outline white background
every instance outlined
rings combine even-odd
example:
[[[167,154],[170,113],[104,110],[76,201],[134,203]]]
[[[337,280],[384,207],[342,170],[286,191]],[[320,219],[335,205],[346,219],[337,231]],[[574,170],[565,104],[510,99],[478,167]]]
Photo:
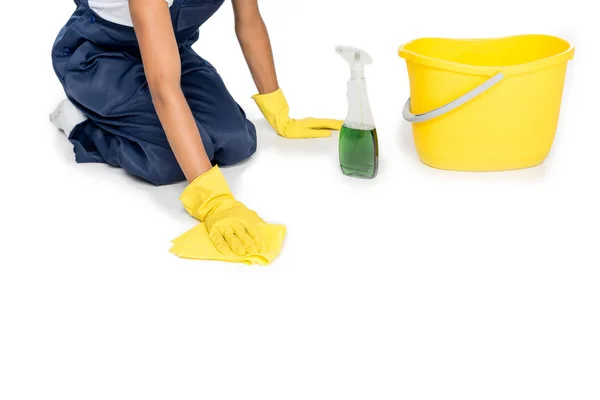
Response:
[[[238,198],[271,222],[287,224],[288,234],[282,254],[269,268],[181,260],[169,253],[170,240],[195,225],[177,200],[185,184],[154,188],[105,165],[76,165],[70,143],[50,123],[47,116],[64,96],[50,64],[50,50],[56,35],[75,7],[70,0],[5,1],[0,12],[2,121],[1,130],[0,375],[0,400],[85,399],[328,400],[333,399],[588,400],[600,398],[599,146],[600,30],[592,2],[581,0],[434,1],[263,0],[260,4],[272,38],[280,82],[296,116],[345,117],[348,67],[333,51],[337,43],[367,48],[376,62],[366,70],[380,140],[381,174],[371,182],[343,177],[337,163],[337,134],[326,140],[294,141],[278,138],[264,121],[250,97],[255,90],[233,32],[231,5],[227,3],[205,26],[196,49],[219,69],[229,88],[259,128],[259,151],[249,163],[224,170]],[[559,128],[551,155],[541,167],[508,173],[474,174],[438,171],[419,163],[408,124],[401,120],[400,109],[408,95],[407,70],[395,51],[403,43],[423,36],[496,37],[524,33],[546,33],[561,36],[576,45],[576,55],[569,67]]]

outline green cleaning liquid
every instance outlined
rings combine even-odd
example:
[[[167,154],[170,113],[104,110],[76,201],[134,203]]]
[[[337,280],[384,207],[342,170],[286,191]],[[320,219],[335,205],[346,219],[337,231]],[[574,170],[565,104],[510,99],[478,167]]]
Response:
[[[349,127],[344,124],[341,128],[339,142],[339,152],[340,164],[342,171],[345,175],[358,178],[371,179],[377,175],[378,167],[378,141],[376,129],[357,129]]]

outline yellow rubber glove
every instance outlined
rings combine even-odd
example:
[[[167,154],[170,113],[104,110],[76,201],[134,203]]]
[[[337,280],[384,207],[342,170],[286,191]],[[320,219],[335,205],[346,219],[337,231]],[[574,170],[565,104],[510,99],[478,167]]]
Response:
[[[280,88],[274,92],[267,94],[257,94],[252,97],[268,122],[279,135],[288,138],[321,138],[331,136],[332,130],[339,131],[344,121],[339,120],[308,118],[295,120],[289,117],[289,107],[285,97]]]
[[[265,253],[268,249],[268,242],[261,233],[260,226],[265,223],[256,213],[245,206],[234,198],[224,177],[218,167],[216,166],[196,179],[186,187],[180,198],[186,210],[194,217],[204,222],[205,227],[215,248],[224,255],[232,252],[239,256],[250,254]]]

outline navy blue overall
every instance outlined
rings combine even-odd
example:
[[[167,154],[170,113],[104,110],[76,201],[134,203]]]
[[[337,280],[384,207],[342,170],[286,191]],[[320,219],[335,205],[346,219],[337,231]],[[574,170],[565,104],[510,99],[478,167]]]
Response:
[[[53,66],[69,100],[89,118],[71,132],[69,139],[73,145],[77,163],[98,162],[121,167],[130,173],[156,185],[174,183],[185,179],[168,142],[155,110],[149,90],[134,29],[104,20],[89,7],[86,0],[75,0],[77,9],[58,35],[52,50]],[[206,151],[213,165],[232,165],[247,159],[256,151],[256,130],[230,94],[215,68],[192,49],[192,45],[199,39],[199,27],[218,10],[225,0],[176,0],[170,9],[171,16],[181,59],[181,87],[194,116]]]

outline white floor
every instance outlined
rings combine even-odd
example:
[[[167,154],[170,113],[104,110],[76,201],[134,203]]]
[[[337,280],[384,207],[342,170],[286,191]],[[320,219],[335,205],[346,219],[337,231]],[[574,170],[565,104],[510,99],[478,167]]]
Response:
[[[251,162],[224,170],[237,196],[269,221],[286,224],[289,232],[283,252],[270,268],[180,260],[168,252],[169,241],[195,224],[177,201],[184,184],[155,188],[106,165],[75,164],[70,143],[47,121],[49,112],[64,97],[48,58],[54,37],[73,9],[71,1],[38,1],[23,30],[12,21],[0,25],[3,54],[13,61],[0,64],[3,97],[1,157],[2,191],[0,273],[0,399],[85,399],[328,400],[333,399],[588,400],[600,398],[600,343],[599,164],[600,132],[597,121],[600,61],[597,41],[600,31],[584,1],[505,1],[497,6],[474,0],[414,2],[318,0],[260,2],[272,36],[280,79],[295,116],[345,117],[347,66],[333,51],[336,43],[366,47],[376,62],[366,71],[381,144],[381,170],[377,180],[363,181],[342,177],[337,164],[337,136],[319,141],[291,141],[274,136],[249,97],[255,92],[233,32],[229,3],[207,24],[196,48],[220,70],[231,90],[259,128],[260,149]],[[568,74],[559,129],[551,155],[541,167],[508,173],[470,174],[436,171],[418,162],[408,124],[401,120],[400,109],[408,94],[408,78],[395,49],[404,42],[423,36],[474,37],[502,36],[530,32],[557,34],[578,46]],[[7,15],[17,15],[22,3],[9,2]]]

